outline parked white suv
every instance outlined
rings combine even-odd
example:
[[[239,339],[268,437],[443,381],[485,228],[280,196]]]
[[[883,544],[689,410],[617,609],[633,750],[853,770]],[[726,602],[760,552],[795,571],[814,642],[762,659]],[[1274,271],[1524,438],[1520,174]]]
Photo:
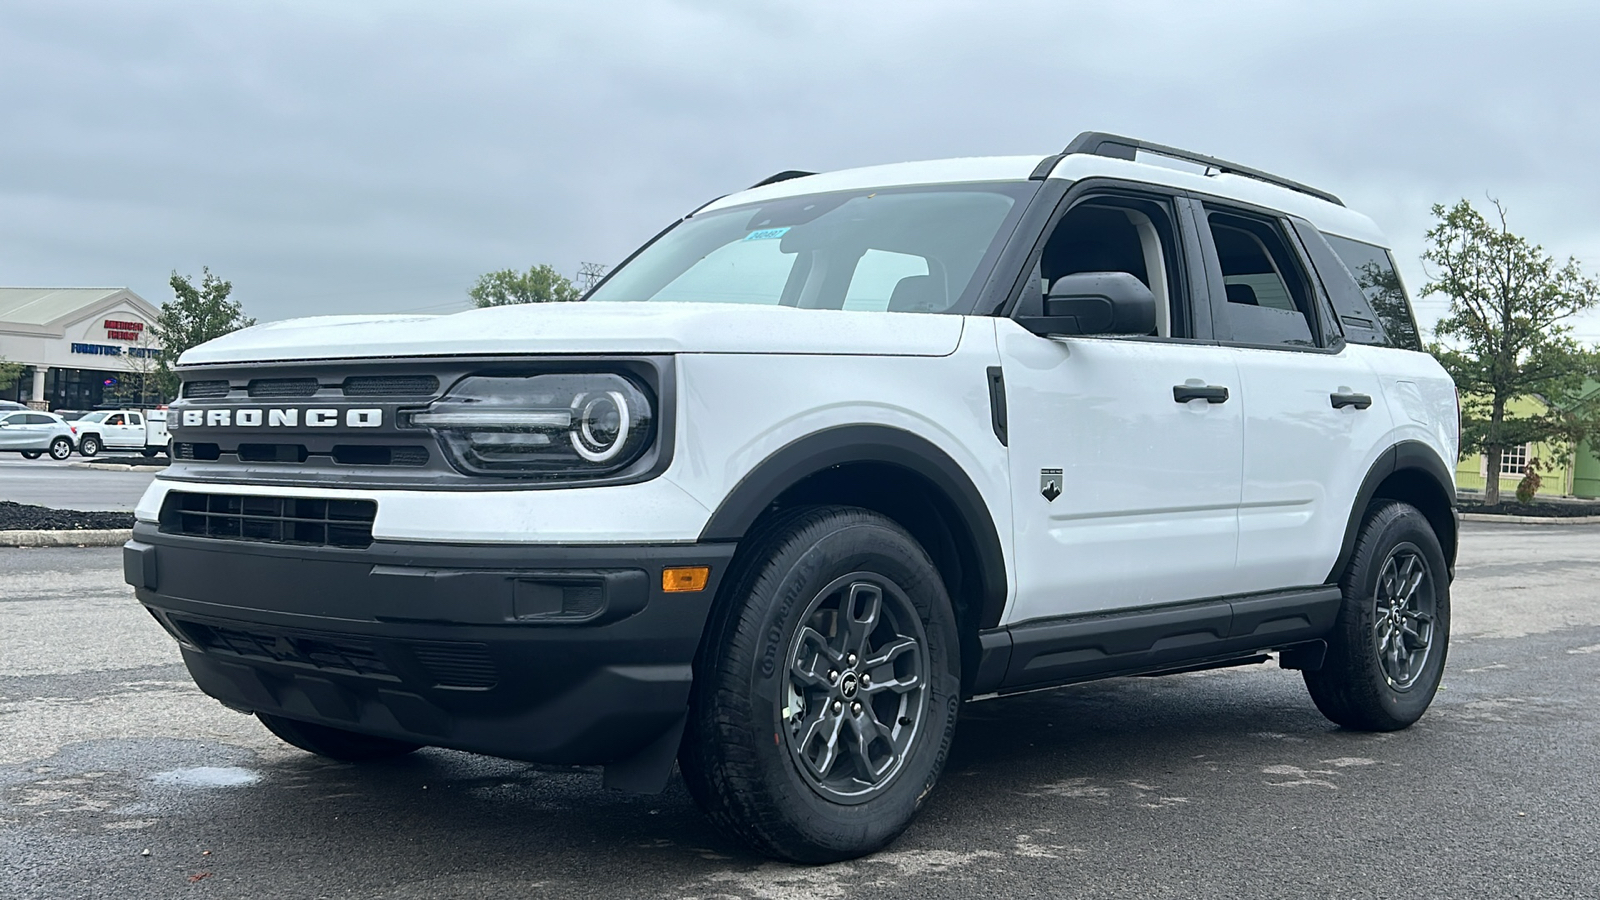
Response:
[[[36,459],[47,453],[55,460],[66,460],[74,448],[74,428],[59,416],[48,412],[23,409],[19,410],[0,409],[0,451],[20,453],[26,459]]]
[[[135,450],[148,457],[167,452],[170,438],[167,428],[165,410],[118,409],[94,411],[81,416],[74,423],[79,432],[79,452],[86,457],[94,457],[104,449],[117,450]]]
[[[371,759],[433,745],[551,763],[602,764],[611,787],[660,790],[677,760],[692,794],[718,824],[764,853],[809,862],[851,857],[887,845],[906,825],[939,777],[963,700],[1113,676],[1178,672],[1276,659],[1303,674],[1315,704],[1334,722],[1361,731],[1405,728],[1428,708],[1445,664],[1456,528],[1453,475],[1459,433],[1452,382],[1425,352],[1382,233],[1331,195],[1241,165],[1093,132],[1056,155],[912,163],[815,175],[790,171],[701,207],[647,243],[580,303],[481,309],[449,316],[344,316],[262,324],[184,353],[182,398],[173,405],[174,461],[143,496],[124,562],[139,597],[178,641],[199,687],[299,747],[339,759]],[[1204,174],[1144,163],[1149,153],[1206,167]]]

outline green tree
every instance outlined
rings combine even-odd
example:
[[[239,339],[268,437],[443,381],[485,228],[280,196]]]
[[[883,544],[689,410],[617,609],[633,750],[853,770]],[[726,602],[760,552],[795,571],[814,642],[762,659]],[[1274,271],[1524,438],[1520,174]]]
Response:
[[[163,395],[168,398],[176,397],[179,379],[171,367],[182,353],[207,341],[255,324],[255,319],[246,317],[239,302],[228,300],[232,287],[231,282],[222,280],[204,268],[201,283],[197,289],[190,276],[180,275],[174,270],[169,280],[175,298],[163,304],[161,314],[151,328],[163,349],[158,359],[157,372]]]
[[[1531,442],[1548,442],[1562,447],[1594,430],[1594,416],[1568,401],[1580,395],[1585,377],[1596,372],[1600,358],[1573,338],[1568,320],[1600,302],[1600,286],[1584,275],[1574,258],[1560,264],[1541,247],[1509,231],[1504,207],[1493,199],[1496,221],[1491,222],[1464,199],[1451,208],[1433,206],[1437,223],[1428,233],[1423,259],[1432,269],[1422,295],[1442,295],[1450,300],[1450,311],[1434,328],[1439,342],[1430,348],[1455,380],[1462,397],[1463,452],[1483,452],[1487,457],[1486,505],[1500,503],[1498,474],[1504,449]],[[1539,415],[1506,417],[1507,406],[1514,398],[1528,396],[1541,398],[1551,409]]]
[[[468,294],[478,308],[529,303],[575,301],[581,297],[581,291],[568,279],[546,264],[532,266],[526,273],[510,269],[501,270],[481,275]]]
[[[21,377],[26,367],[22,364],[10,362],[4,356],[0,356],[0,391],[12,388]]]

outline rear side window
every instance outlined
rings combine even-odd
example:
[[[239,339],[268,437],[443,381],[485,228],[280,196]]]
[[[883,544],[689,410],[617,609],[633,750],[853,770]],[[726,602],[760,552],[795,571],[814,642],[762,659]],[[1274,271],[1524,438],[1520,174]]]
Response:
[[[1228,325],[1235,343],[1316,347],[1312,293],[1301,268],[1279,229],[1268,222],[1231,214],[1213,213],[1208,218],[1226,290]]]
[[[46,415],[34,413],[35,414],[25,414],[21,417],[25,424],[40,425],[45,425],[54,424],[54,420],[50,417]]]
[[[1391,254],[1383,248],[1324,233],[1324,237],[1356,281],[1383,330],[1387,345],[1412,350],[1421,350],[1421,341],[1408,299]]]

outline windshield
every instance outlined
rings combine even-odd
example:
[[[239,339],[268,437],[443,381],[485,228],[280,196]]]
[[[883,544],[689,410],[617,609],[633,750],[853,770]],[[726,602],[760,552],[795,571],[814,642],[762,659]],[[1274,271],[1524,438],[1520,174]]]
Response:
[[[590,295],[589,301],[684,301],[782,305],[804,308],[964,314],[972,307],[979,280],[1037,185],[1026,182],[944,185],[805,195],[697,214],[678,224],[636,255]]]
[[[96,423],[105,419],[110,414],[105,412],[92,412],[81,417],[80,421],[91,423]]]

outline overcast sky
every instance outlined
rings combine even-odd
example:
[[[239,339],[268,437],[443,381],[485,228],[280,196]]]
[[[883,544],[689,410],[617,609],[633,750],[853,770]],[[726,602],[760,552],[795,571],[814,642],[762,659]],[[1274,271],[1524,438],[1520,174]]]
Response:
[[[1237,160],[1334,191],[1389,233],[1414,296],[1426,279],[1418,258],[1431,204],[1496,195],[1509,207],[1513,228],[1600,275],[1600,2],[1196,2],[1185,0],[919,2],[734,0],[720,2],[412,3],[90,2],[7,0],[0,8],[0,285],[127,286],[155,303],[169,299],[168,273],[211,270],[231,280],[248,313],[264,320],[319,313],[464,309],[466,289],[481,271],[547,262],[571,276],[581,261],[616,262],[665,224],[707,200],[785,168],[822,169],[951,156],[1055,152],[1080,130],[1115,131]],[[1418,300],[1419,317],[1430,326],[1443,301]],[[1588,319],[1581,333],[1600,340],[1600,319]]]

